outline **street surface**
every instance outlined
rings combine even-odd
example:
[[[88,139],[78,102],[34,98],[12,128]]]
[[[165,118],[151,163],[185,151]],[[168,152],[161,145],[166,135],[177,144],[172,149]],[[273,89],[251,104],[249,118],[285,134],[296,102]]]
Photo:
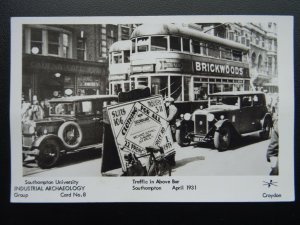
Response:
[[[173,167],[172,172],[172,176],[228,176],[261,176],[268,175],[270,170],[270,166],[266,159],[266,151],[270,140],[263,141],[256,135],[245,137],[237,144],[233,144],[230,150],[223,152],[213,149],[209,145],[197,144],[182,148],[177,145],[176,154],[176,166]],[[33,160],[26,161],[23,166],[23,172],[24,176],[41,177],[97,177],[101,176],[100,170],[101,166],[101,151],[98,149],[91,149],[83,151],[69,154],[54,168],[45,170],[38,168]],[[121,174],[121,169],[109,172],[107,175],[112,176],[117,176]]]

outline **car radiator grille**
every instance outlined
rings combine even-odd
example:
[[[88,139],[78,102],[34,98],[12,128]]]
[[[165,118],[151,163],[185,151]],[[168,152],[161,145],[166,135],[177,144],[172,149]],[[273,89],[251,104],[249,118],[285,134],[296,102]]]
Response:
[[[196,134],[205,135],[207,134],[207,116],[205,115],[195,115],[195,132]]]

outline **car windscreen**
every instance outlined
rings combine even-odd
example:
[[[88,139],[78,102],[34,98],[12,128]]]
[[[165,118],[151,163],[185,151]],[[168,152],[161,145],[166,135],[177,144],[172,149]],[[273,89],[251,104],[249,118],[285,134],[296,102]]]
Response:
[[[56,103],[50,103],[50,115],[62,115],[60,116],[67,115],[65,116],[75,115],[74,108],[74,103],[58,103],[54,102]]]
[[[238,101],[238,97],[236,96],[211,96],[210,99],[210,106],[218,105],[222,105],[237,106],[239,105]]]

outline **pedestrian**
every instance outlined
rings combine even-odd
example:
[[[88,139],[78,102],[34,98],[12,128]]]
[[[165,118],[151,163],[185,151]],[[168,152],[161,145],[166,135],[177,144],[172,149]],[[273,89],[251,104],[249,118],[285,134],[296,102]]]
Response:
[[[49,116],[49,104],[48,99],[44,99],[46,100],[41,101],[40,105],[43,110],[44,114],[44,118],[50,117]]]
[[[278,161],[279,147],[279,143],[278,124],[278,119],[275,119],[273,125],[273,129],[272,131],[270,143],[267,150],[267,161],[270,162],[271,166],[271,170],[270,175],[278,175],[279,173]]]
[[[170,98],[166,98],[165,101],[167,116],[167,120],[169,123],[171,128],[173,139],[176,132],[176,124],[175,126],[176,121],[176,117],[178,110],[176,106],[174,104],[174,100],[171,96]]]
[[[32,118],[30,119],[34,120],[43,119],[44,117],[44,112],[42,108],[39,104],[38,100],[34,100],[33,103],[31,111],[32,109]]]

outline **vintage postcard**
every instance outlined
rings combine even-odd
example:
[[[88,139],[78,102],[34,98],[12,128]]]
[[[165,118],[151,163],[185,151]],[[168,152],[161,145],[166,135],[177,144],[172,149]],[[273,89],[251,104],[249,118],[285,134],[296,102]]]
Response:
[[[11,202],[262,202],[275,202],[294,201],[294,99],[293,16],[145,16],[141,17],[11,17],[11,91],[10,95],[11,153]]]

